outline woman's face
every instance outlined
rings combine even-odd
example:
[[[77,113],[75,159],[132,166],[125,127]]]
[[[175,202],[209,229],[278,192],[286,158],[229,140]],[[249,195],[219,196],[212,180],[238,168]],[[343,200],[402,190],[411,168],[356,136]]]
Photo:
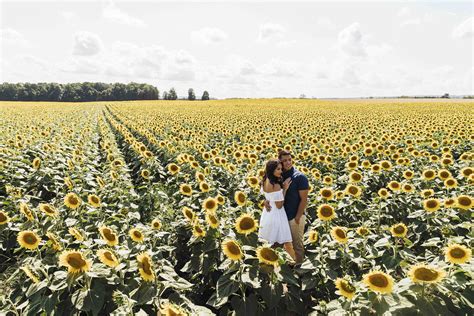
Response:
[[[281,177],[282,171],[282,165],[283,164],[279,163],[274,171],[273,175],[278,178]]]

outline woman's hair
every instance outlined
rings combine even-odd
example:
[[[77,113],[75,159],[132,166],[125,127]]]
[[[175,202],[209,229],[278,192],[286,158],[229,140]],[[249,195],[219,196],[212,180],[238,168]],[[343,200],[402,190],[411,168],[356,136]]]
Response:
[[[281,187],[283,184],[281,177],[279,178],[275,177],[274,172],[278,166],[278,165],[282,163],[277,159],[271,159],[266,163],[265,172],[261,184],[262,185],[264,184],[266,179],[268,178],[271,184],[280,184]]]

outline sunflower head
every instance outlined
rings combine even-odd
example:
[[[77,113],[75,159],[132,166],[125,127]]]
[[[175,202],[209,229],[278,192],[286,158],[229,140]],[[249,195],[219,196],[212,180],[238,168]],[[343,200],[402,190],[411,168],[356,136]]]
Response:
[[[319,236],[317,231],[313,230],[312,230],[308,232],[308,240],[310,243],[314,243],[317,242],[318,238],[318,236]]]
[[[0,225],[2,225],[7,224],[10,220],[9,216],[8,215],[5,211],[1,210],[0,213]]]
[[[39,283],[39,280],[37,276],[30,268],[26,266],[22,266],[20,269],[24,272],[33,283]]]
[[[234,199],[236,203],[240,206],[244,206],[246,202],[247,198],[245,193],[241,191],[236,191],[234,195]]]
[[[338,290],[338,294],[345,297],[350,300],[351,299],[355,296],[356,290],[355,286],[348,280],[344,278],[337,278],[335,282],[335,285]]]
[[[444,271],[440,269],[422,264],[418,264],[411,267],[408,273],[408,275],[414,283],[437,283],[443,279],[445,275]]]
[[[179,192],[183,195],[188,196],[192,196],[193,191],[190,185],[188,184],[181,184],[179,190]]]
[[[143,169],[140,174],[143,179],[148,180],[150,178],[151,172],[147,169]]]
[[[204,237],[206,235],[206,231],[197,223],[196,222],[193,226],[193,235],[196,237]]]
[[[361,188],[356,185],[355,185],[352,184],[347,186],[345,191],[346,191],[347,194],[357,198],[360,197],[360,196],[362,192]]]
[[[68,208],[73,209],[77,209],[80,205],[82,201],[81,200],[76,194],[71,192],[66,195],[64,199],[64,203]]]
[[[113,268],[117,266],[119,263],[114,253],[111,251],[107,249],[101,249],[97,251],[97,255],[100,261],[104,264],[108,266]]]
[[[180,168],[177,164],[173,163],[172,163],[167,166],[168,171],[171,175],[175,175],[175,174],[179,173],[180,169]]]
[[[40,168],[41,164],[41,159],[37,157],[35,158],[34,159],[32,163],[33,168],[37,170]]]
[[[203,181],[199,183],[199,187],[201,192],[209,192],[210,188],[209,184],[205,181]]]
[[[153,219],[151,223],[151,228],[155,230],[159,230],[162,226],[162,224],[160,220],[158,219]]]
[[[46,215],[49,216],[54,217],[58,216],[58,212],[52,205],[48,204],[42,204],[42,202],[39,206],[40,210]]]
[[[91,261],[86,259],[81,251],[63,251],[59,257],[59,264],[68,268],[68,273],[72,273],[72,274],[76,273],[85,272],[91,269]]]
[[[247,178],[247,182],[250,187],[254,188],[258,187],[259,181],[257,177],[255,176],[251,176]]]
[[[244,255],[240,246],[235,240],[231,239],[226,239],[222,242],[221,246],[224,253],[227,257],[228,258],[233,261],[238,261],[242,259]]]
[[[370,232],[366,227],[362,226],[361,226],[359,227],[358,227],[356,231],[358,235],[363,236],[367,236]]]
[[[466,195],[461,195],[456,198],[456,204],[457,208],[459,208],[463,210],[468,210],[474,206],[474,201],[470,196]]]
[[[391,226],[390,230],[391,234],[395,237],[405,237],[407,233],[408,230],[406,225],[402,223],[399,223],[392,226]]]
[[[247,235],[248,234],[254,232],[257,228],[257,224],[255,220],[252,215],[244,213],[238,218],[237,219],[235,224],[235,228],[238,233]]]
[[[78,229],[74,227],[70,227],[68,230],[69,234],[71,234],[76,240],[77,241],[82,241],[84,240],[84,236],[82,234]]]
[[[143,243],[144,241],[144,236],[142,232],[138,229],[137,228],[133,228],[129,230],[129,235],[131,239],[135,242],[139,243]]]
[[[185,217],[191,222],[194,222],[196,216],[194,211],[190,208],[185,206],[185,207],[182,208],[182,212]]]
[[[438,199],[434,198],[429,198],[431,199],[424,200],[423,203],[423,207],[426,212],[431,213],[432,213],[440,209],[441,205],[441,203]]]
[[[41,241],[41,239],[35,232],[27,230],[28,231],[21,231],[18,233],[17,240],[19,244],[22,248],[24,248],[32,250],[37,249]]]
[[[211,212],[207,212],[206,215],[206,220],[209,226],[213,228],[217,228],[219,225],[219,220],[216,215],[215,213]]]
[[[181,308],[177,306],[174,304],[167,302],[169,303],[165,304],[161,307],[160,308],[160,313],[158,314],[165,316],[186,316],[189,314]]]
[[[101,206],[101,202],[100,198],[96,195],[94,194],[92,194],[88,196],[88,202],[91,206],[96,207],[96,208]]]
[[[210,212],[214,212],[217,210],[218,206],[219,205],[217,200],[215,198],[209,197],[202,202],[202,208]]]
[[[114,246],[118,244],[118,240],[117,236],[113,231],[111,228],[105,226],[101,226],[99,229],[100,234],[105,242],[110,246]]]
[[[363,280],[366,286],[370,288],[372,291],[383,294],[388,294],[392,292],[394,281],[393,283],[393,278],[389,275],[381,271],[376,270],[364,275]]]
[[[338,242],[343,244],[347,243],[348,239],[347,233],[347,229],[345,227],[341,227],[337,226],[337,227],[332,228],[331,232],[331,236]]]
[[[144,281],[150,282],[154,280],[155,278],[155,274],[153,268],[153,264],[152,260],[149,255],[145,252],[143,252],[137,256],[137,261],[140,275]]]
[[[390,189],[395,192],[400,191],[401,187],[400,183],[396,181],[390,181],[388,184],[389,189]]]
[[[454,244],[449,246],[449,247],[445,249],[445,260],[448,262],[455,264],[462,264],[467,263],[470,261],[472,254],[472,250],[468,248],[463,245],[458,244]]]
[[[332,189],[328,187],[326,188],[324,188],[320,189],[319,193],[322,198],[326,200],[330,200],[334,197],[334,193]]]
[[[262,246],[257,248],[256,253],[260,263],[266,264],[269,265],[273,265],[275,268],[279,263],[279,257],[277,253],[271,248]]]
[[[317,212],[318,218],[323,221],[327,221],[332,220],[335,216],[335,211],[333,207],[331,205],[327,204],[323,204],[318,207]]]

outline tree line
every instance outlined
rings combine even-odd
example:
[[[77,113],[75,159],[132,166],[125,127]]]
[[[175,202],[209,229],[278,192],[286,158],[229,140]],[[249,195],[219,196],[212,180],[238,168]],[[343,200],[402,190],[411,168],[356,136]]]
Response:
[[[160,94],[157,88],[148,84],[131,82],[127,84],[119,83],[83,82],[81,83],[68,83],[64,84],[54,83],[4,83],[0,84],[0,100],[7,101],[49,101],[76,102],[99,101],[114,101],[137,100],[156,100],[160,99]],[[171,90],[163,92],[163,99],[168,100],[177,100],[178,96],[174,88],[169,89]],[[191,87],[188,91],[188,100],[197,100],[194,91]],[[209,100],[209,93],[205,90],[201,100]]]

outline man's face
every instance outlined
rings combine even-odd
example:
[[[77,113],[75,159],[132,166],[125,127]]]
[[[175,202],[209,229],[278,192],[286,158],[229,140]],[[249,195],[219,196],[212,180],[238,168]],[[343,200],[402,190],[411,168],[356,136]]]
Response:
[[[283,168],[285,171],[291,169],[292,167],[292,159],[291,155],[283,155],[282,157],[281,155],[281,160],[280,160],[282,164]]]

